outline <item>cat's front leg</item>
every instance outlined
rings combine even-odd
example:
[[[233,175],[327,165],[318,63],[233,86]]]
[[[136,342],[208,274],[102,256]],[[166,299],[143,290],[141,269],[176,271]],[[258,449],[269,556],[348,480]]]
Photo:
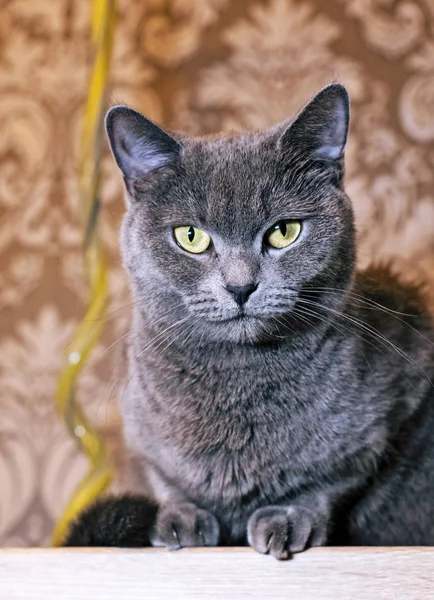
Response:
[[[248,541],[250,545],[260,553],[269,554],[280,560],[288,559],[294,553],[300,552],[310,547],[325,545],[327,539],[329,519],[329,512],[326,502],[320,502],[318,507],[313,507],[309,501],[305,504],[299,502],[283,506],[268,506],[257,509],[250,517],[247,528]]]
[[[189,547],[218,546],[220,535],[220,526],[216,518],[212,514],[205,510],[199,508],[191,503],[183,503],[159,507],[155,526],[151,534],[151,542],[153,546],[163,546],[170,550],[174,550]]]

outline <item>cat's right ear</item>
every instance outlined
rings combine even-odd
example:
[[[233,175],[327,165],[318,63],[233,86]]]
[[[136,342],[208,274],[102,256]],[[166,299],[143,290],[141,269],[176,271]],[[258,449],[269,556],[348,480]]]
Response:
[[[161,128],[139,113],[126,106],[115,106],[108,111],[106,118],[106,128],[111,149],[116,162],[128,182],[145,177],[154,170],[165,166],[173,162],[179,154],[181,147],[180,143]]]

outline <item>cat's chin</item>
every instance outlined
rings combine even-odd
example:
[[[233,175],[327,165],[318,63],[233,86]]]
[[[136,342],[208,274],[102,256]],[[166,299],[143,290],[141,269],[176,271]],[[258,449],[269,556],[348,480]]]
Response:
[[[267,320],[262,318],[242,314],[227,319],[215,320],[211,320],[207,321],[206,328],[209,340],[219,342],[244,343],[256,343],[268,338],[268,334],[270,330]]]

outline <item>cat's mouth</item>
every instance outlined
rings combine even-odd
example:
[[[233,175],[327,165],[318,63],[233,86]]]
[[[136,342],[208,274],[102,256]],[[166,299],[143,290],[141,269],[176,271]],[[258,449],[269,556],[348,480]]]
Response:
[[[219,324],[237,323],[250,321],[250,322],[262,320],[261,317],[239,312],[241,313],[226,318],[215,320],[213,318],[212,322]]]
[[[239,315],[225,319],[219,321],[218,323],[222,324],[239,323],[247,321],[248,317],[245,316],[247,315]]]
[[[239,311],[224,315],[207,315],[207,318],[202,321],[202,327],[204,327],[204,332],[210,340],[215,340],[220,342],[251,343],[261,342],[265,340],[269,341],[274,339],[276,335],[278,340],[282,340],[282,335],[277,330],[273,314],[267,314],[255,313],[251,310],[245,311]]]
[[[240,312],[236,314],[222,318],[207,318],[208,327],[207,332],[210,338],[220,341],[240,343],[254,343],[266,340],[273,339],[273,331],[270,327],[269,316],[251,314],[251,313]]]

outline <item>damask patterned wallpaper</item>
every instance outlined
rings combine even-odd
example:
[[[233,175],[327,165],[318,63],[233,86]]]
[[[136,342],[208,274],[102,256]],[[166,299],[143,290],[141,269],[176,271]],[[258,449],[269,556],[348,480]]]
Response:
[[[434,280],[434,0],[133,0],[120,0],[110,101],[129,103],[162,124],[196,133],[235,128],[259,128],[287,117],[324,84],[335,78],[347,85],[353,102],[351,139],[347,156],[348,190],[354,201],[360,234],[360,262],[364,264],[372,258],[397,259],[396,266],[408,275],[422,272]],[[88,45],[89,0],[0,0],[0,489],[0,545],[38,545],[48,543],[52,524],[87,466],[53,410],[55,382],[68,339],[83,311],[87,291],[82,272],[76,172],[78,140],[90,59]],[[128,330],[129,298],[117,251],[117,232],[123,207],[120,178],[107,152],[103,160],[104,180],[100,235],[112,261],[112,304],[104,338],[80,381],[80,397],[93,421],[106,430],[115,412],[116,367],[122,342],[110,346]]]

